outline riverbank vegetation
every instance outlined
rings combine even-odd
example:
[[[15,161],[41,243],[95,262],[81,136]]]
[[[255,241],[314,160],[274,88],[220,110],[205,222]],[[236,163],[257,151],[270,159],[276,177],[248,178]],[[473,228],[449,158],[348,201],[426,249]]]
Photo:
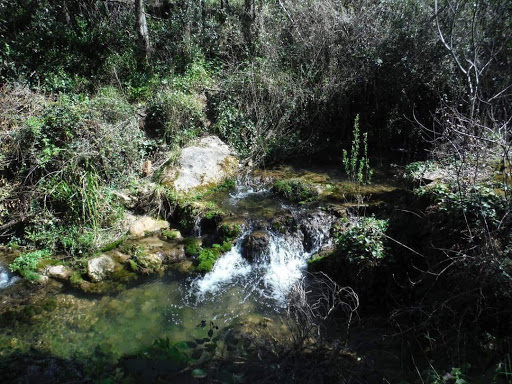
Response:
[[[61,263],[73,269],[73,281],[83,282],[88,260],[125,235],[127,214],[153,214],[172,222],[187,235],[208,224],[218,228],[218,237],[200,246],[193,238],[184,240],[184,254],[195,258],[196,270],[207,272],[241,232],[237,224],[221,224],[226,215],[218,207],[198,204],[205,193],[216,193],[215,186],[196,196],[181,196],[160,183],[163,169],[177,160],[181,148],[207,134],[216,135],[235,150],[241,165],[250,170],[300,158],[335,164],[348,180],[343,189],[298,177],[274,180],[272,191],[292,204],[317,205],[338,216],[332,231],[335,248],[312,258],[309,269],[326,272],[340,286],[351,286],[359,296],[361,319],[377,316],[384,321],[382,333],[401,340],[405,348],[400,357],[406,381],[428,383],[468,382],[484,372],[486,382],[511,383],[512,285],[512,128],[512,9],[506,0],[359,1],[317,0],[94,1],[4,0],[0,7],[0,243],[20,255],[9,262],[11,271],[38,282],[40,267]],[[374,166],[384,170],[390,178],[400,174],[400,192],[370,194]],[[132,270],[159,269],[134,256]],[[165,228],[161,235],[170,241],[178,236]],[[474,363],[480,355],[486,356],[486,362]],[[318,356],[334,356],[322,350]]]

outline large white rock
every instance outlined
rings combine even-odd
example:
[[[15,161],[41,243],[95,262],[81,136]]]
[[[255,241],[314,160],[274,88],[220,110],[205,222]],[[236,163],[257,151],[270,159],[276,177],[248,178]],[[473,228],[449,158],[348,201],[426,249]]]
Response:
[[[114,271],[116,264],[114,260],[110,256],[106,255],[101,255],[88,261],[88,274],[92,281],[96,282],[101,281],[108,277],[108,275]]]
[[[182,149],[181,153],[175,165],[168,166],[162,171],[160,182],[165,185],[173,186],[176,191],[187,193],[193,190],[211,186],[218,184],[227,178],[234,177],[238,170],[238,161],[229,146],[224,143],[216,136],[208,136],[202,138],[194,145]]]
[[[136,237],[142,237],[147,233],[156,232],[162,229],[169,229],[169,223],[164,220],[154,219],[148,216],[143,216],[138,218],[130,225],[129,232],[131,236]]]

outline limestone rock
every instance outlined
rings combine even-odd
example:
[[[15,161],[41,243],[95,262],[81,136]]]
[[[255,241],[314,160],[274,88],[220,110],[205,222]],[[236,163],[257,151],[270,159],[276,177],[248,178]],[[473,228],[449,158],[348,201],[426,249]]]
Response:
[[[99,255],[101,256],[88,260],[88,275],[92,281],[97,282],[104,280],[107,276],[115,270],[116,264],[110,256],[106,255]]]
[[[196,189],[204,188],[218,184],[227,178],[234,177],[238,169],[238,161],[229,146],[224,143],[216,136],[208,136],[202,138],[194,145],[184,148],[181,152],[176,165],[166,167],[163,171],[160,180],[162,184],[172,186],[178,192],[182,192],[187,193]]]
[[[171,246],[167,247],[166,251],[164,252],[162,256],[164,259],[165,263],[169,263],[167,264],[179,262],[185,258],[185,254],[184,245],[183,243],[176,243],[171,247]]]
[[[52,266],[47,269],[47,275],[52,278],[59,280],[68,280],[72,273],[71,269],[63,265],[55,265],[57,266]]]
[[[136,259],[137,264],[141,267],[142,271],[146,273],[152,273],[157,271],[161,268],[162,264],[162,258],[158,254],[151,253],[147,254],[142,254],[137,256]]]
[[[156,232],[160,230],[169,228],[169,224],[167,221],[163,220],[154,219],[148,216],[143,216],[138,218],[130,225],[129,232],[131,236],[136,237],[143,237],[147,233]]]
[[[267,231],[254,231],[245,237],[242,243],[242,256],[250,261],[254,261],[260,259],[264,257],[268,254],[269,243],[269,239]]]

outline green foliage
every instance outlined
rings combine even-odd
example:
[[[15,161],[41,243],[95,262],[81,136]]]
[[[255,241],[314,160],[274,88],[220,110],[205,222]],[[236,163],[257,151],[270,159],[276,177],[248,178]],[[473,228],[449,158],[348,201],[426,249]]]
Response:
[[[215,124],[212,126],[212,130],[236,150],[241,157],[245,157],[250,155],[252,146],[255,145],[257,133],[255,125],[248,116],[239,110],[228,101],[226,100],[222,100],[217,107],[217,116]]]
[[[382,220],[371,217],[359,217],[355,222],[350,225],[348,229],[340,233],[336,239],[336,247],[339,252],[347,256],[350,261],[363,262],[367,263],[371,266],[377,265],[381,259],[385,259],[387,255],[384,240],[388,224],[387,220]]]
[[[434,171],[437,167],[436,163],[430,160],[426,161],[421,161],[413,162],[407,165],[404,170],[403,178],[410,181],[416,181],[420,179],[425,172]]]
[[[211,248],[202,248],[197,257],[197,271],[202,272],[210,272],[212,269],[215,262],[220,256],[221,254],[229,251],[232,247],[231,242],[225,241],[221,244],[213,244]]]
[[[146,125],[146,129],[150,136],[161,138],[170,145],[176,147],[180,147],[188,143],[195,138],[201,133],[205,131],[206,119],[204,111],[204,101],[200,95],[187,93],[176,90],[168,90],[159,92],[154,99],[148,109],[148,117]]]
[[[221,242],[223,242],[227,241],[227,242],[235,240],[241,233],[240,225],[236,224],[221,224],[218,230],[219,237],[221,238]]]
[[[312,183],[299,179],[283,179],[275,182],[272,188],[272,191],[277,194],[292,202],[302,204],[310,202],[315,200],[318,196],[318,192]]]
[[[169,240],[176,239],[178,235],[178,232],[174,230],[163,229],[160,234],[161,234],[162,237]]]
[[[352,182],[356,182],[362,184],[369,184],[373,173],[372,169],[370,168],[368,155],[367,132],[363,133],[362,142],[363,140],[363,152],[360,154],[360,147],[361,143],[359,123],[359,115],[357,115],[354,122],[353,135],[350,157],[345,149],[343,152],[343,165],[346,174]]]
[[[17,257],[9,266],[10,272],[18,272],[24,277],[30,280],[39,280],[40,276],[35,272],[41,260],[48,258],[51,252],[46,249],[42,249],[25,253]]]
[[[78,271],[73,271],[73,272],[70,277],[70,284],[73,286],[79,286],[83,281],[83,279],[81,273]]]
[[[498,228],[502,223],[502,219],[507,211],[508,203],[506,197],[491,188],[480,185],[476,185],[464,193],[455,191],[455,189],[445,184],[436,183],[434,186],[421,187],[415,190],[416,195],[426,197],[434,203],[438,205],[440,211],[444,213],[449,217],[452,224],[457,228],[468,225],[474,228],[481,227],[485,227],[491,231]]]
[[[185,255],[192,257],[198,256],[200,251],[200,246],[198,243],[197,239],[193,238],[186,238],[184,241],[184,247]]]
[[[164,338],[159,338],[155,339],[153,343],[153,348],[158,352],[158,358],[164,357],[171,360],[171,361],[183,364],[187,363],[190,359],[186,353],[181,349],[188,348],[182,343],[172,343],[168,337]]]

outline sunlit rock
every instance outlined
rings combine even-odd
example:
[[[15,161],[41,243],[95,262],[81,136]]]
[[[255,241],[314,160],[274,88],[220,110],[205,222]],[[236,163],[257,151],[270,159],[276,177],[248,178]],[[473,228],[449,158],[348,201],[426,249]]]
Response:
[[[72,269],[63,265],[57,265],[55,266],[50,266],[47,270],[47,275],[52,278],[59,280],[68,280],[72,273]]]
[[[160,182],[165,185],[171,186],[178,192],[187,193],[197,189],[206,188],[217,185],[225,179],[234,177],[237,173],[239,164],[230,147],[224,143],[216,136],[208,136],[200,139],[196,144],[182,149],[181,153],[175,164],[164,168],[161,175]]]
[[[148,216],[143,216],[136,219],[130,226],[129,232],[131,236],[136,237],[143,237],[146,233],[150,233],[159,231],[163,229],[169,229],[169,223],[164,220],[154,219]]]
[[[97,282],[104,280],[106,278],[115,270],[116,264],[110,256],[106,255],[99,255],[101,256],[88,260],[88,275],[92,281]]]

